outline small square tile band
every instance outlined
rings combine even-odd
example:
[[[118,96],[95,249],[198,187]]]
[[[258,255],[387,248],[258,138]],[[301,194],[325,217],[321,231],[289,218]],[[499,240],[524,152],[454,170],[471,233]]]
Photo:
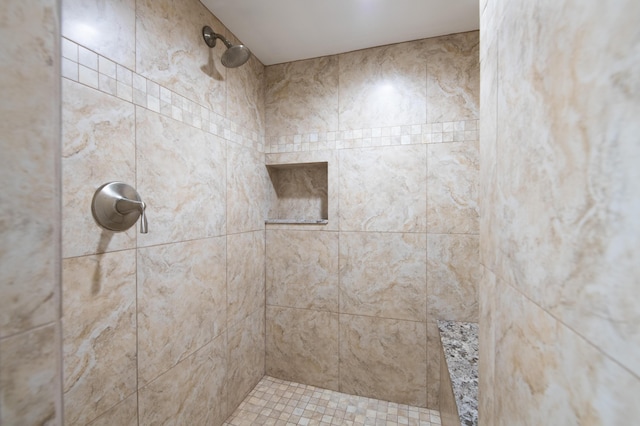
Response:
[[[364,397],[356,396],[265,376],[249,394],[223,425],[228,426],[298,425],[372,425],[379,426],[400,425],[423,426],[441,426],[440,415],[438,411]]]

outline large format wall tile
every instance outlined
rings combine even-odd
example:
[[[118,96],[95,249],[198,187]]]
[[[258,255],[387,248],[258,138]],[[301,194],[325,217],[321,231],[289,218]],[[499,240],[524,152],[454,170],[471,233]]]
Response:
[[[479,32],[474,31],[449,36],[432,38],[424,40],[424,55],[427,61],[427,122],[437,122],[463,120],[473,120],[479,117],[480,74],[479,63]]]
[[[56,392],[58,369],[58,344],[57,333],[53,324],[0,340],[0,411],[0,424],[7,425],[37,425],[54,424],[56,415]]]
[[[479,261],[479,237],[474,235],[445,234],[437,235],[427,234],[427,287],[428,321],[435,323],[438,319],[472,322],[478,322],[478,286],[481,276]]]
[[[267,123],[266,136],[277,136],[290,135],[313,132],[324,132],[338,130],[338,56],[333,56],[324,57],[270,66],[265,68],[265,114]]]
[[[347,315],[340,315],[340,391],[352,394],[366,396],[394,402],[425,407],[426,400],[426,323]]]
[[[227,323],[229,327],[243,320],[258,309],[265,307],[265,236],[263,231],[258,231],[227,236]]]
[[[69,424],[83,424],[95,418],[136,391],[136,325],[135,310],[136,266],[135,251],[129,250],[63,260],[63,327],[64,361],[64,391],[65,421]]]
[[[597,1],[583,8],[577,0],[566,0],[558,10],[567,11],[580,6],[580,13],[569,22],[561,18],[562,13],[552,13],[539,3],[523,3],[521,7],[508,8],[500,31],[498,56],[500,73],[498,97],[499,122],[510,125],[498,127],[498,188],[504,200],[495,213],[499,218],[499,250],[501,260],[496,274],[528,296],[550,313],[636,374],[640,376],[640,335],[638,328],[638,300],[640,218],[640,147],[637,136],[640,132],[640,103],[638,99],[640,56],[638,49],[640,39],[633,16],[640,13],[640,4],[631,1],[617,2],[614,7]]]
[[[492,425],[497,423],[494,413],[494,406],[496,399],[496,393],[491,390],[496,389],[495,384],[495,328],[496,306],[495,302],[496,296],[495,290],[496,286],[496,276],[486,267],[482,267],[482,276],[479,287],[479,305],[480,309],[479,322],[479,359],[478,364],[479,378],[479,382],[478,409],[480,421],[486,424]]]
[[[331,311],[338,312],[338,232],[299,231],[289,230],[268,230],[266,237],[266,280],[267,304],[273,305]]]
[[[339,55],[339,122],[340,130],[370,128],[425,123],[426,119],[427,86],[426,81],[426,60],[421,53],[422,45],[418,42],[410,42],[362,50]]]
[[[441,361],[442,344],[440,338],[440,334],[437,323],[427,322],[427,340],[426,344],[427,350],[427,407],[431,409],[440,410],[440,399]]]
[[[240,67],[226,70],[227,76],[227,84],[226,88],[227,92],[226,105],[228,118],[259,134],[264,134],[264,124],[265,120],[264,107],[264,67],[255,56],[251,56],[250,60]],[[232,43],[237,43],[237,41],[232,41]]]
[[[340,238],[340,312],[344,313],[420,321],[426,321],[426,259],[427,243],[425,234],[363,233],[350,233],[342,232]]]
[[[495,382],[501,391],[496,401],[496,416],[498,425],[528,425],[549,424],[562,425],[585,424],[624,424],[640,415],[640,407],[635,396],[640,394],[640,380],[527,298],[511,287],[498,281],[495,324],[496,359]]]
[[[479,155],[477,142],[457,142],[455,143],[431,144],[427,145],[427,223],[429,233],[479,233],[478,193]]]
[[[220,334],[226,328],[226,270],[225,237],[213,238],[153,247],[138,250],[138,335],[139,363],[138,374],[139,386],[142,386],[169,369]]]
[[[149,234],[139,235],[139,244],[144,246],[221,235],[226,231],[226,142],[221,138],[141,108],[136,108],[137,167],[138,191],[147,205],[147,213],[149,224]]]
[[[106,2],[99,0],[63,0],[62,5],[62,35],[80,44],[133,70],[135,66],[136,25],[135,10],[135,0],[115,0]]]
[[[184,360],[146,386],[139,390],[139,423],[147,425],[163,424],[186,425],[220,425],[227,418],[226,382],[227,360],[226,334],[223,333],[211,342]]]
[[[267,306],[266,315],[266,373],[275,377],[321,387],[338,391],[338,337],[339,323],[338,314],[310,310]]]
[[[339,181],[340,227],[342,231],[426,232],[426,147],[420,145],[340,150],[340,174]]]
[[[264,164],[264,155],[254,150],[242,147],[234,143],[228,143],[227,168],[227,195],[226,202],[227,232],[232,233],[252,231],[264,229],[265,211],[264,200],[268,176]]]
[[[228,374],[226,379],[228,388],[228,412],[232,413],[265,374],[265,320],[264,309],[258,309],[249,316],[228,330]]]
[[[122,181],[135,187],[135,121],[134,108],[132,104],[77,83],[63,79],[63,88],[64,94],[62,115],[63,121],[63,148],[62,157],[63,179],[63,256],[68,257],[134,248],[136,241],[136,226],[125,232],[113,232],[104,230],[97,225],[91,213],[91,203],[95,190],[103,184],[113,181]]]
[[[228,36],[226,28],[198,1],[175,2],[171,0],[137,0],[136,5],[136,71],[148,78],[190,99],[194,100],[221,115],[226,116],[226,88],[227,70],[220,62],[221,55],[227,49],[222,42],[217,42],[216,47],[211,50],[205,43],[202,36],[203,25],[208,25],[216,32]]]
[[[59,187],[56,171],[59,164],[60,107],[59,86],[60,76],[57,44],[59,38],[57,4],[54,0],[9,0],[0,4],[0,73],[0,129],[2,153],[0,157],[0,182],[4,183],[0,196],[0,265],[0,338],[52,322],[58,318],[58,277],[59,241],[57,228],[60,220]]]

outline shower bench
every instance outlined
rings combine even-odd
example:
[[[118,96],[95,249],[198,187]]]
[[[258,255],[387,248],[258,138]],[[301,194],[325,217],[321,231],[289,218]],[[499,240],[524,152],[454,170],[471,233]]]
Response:
[[[439,395],[442,426],[477,426],[478,422],[478,324],[472,323],[439,320],[438,325],[442,346],[440,365],[441,377]]]

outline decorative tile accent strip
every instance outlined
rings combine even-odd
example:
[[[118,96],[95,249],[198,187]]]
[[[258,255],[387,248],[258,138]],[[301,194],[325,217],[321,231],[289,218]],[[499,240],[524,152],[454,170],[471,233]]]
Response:
[[[398,145],[423,144],[474,141],[478,141],[479,120],[469,120],[465,121],[457,121],[372,128],[342,131],[318,132],[313,131],[309,133],[272,137],[267,137],[265,149],[267,153],[274,153],[342,149]]]
[[[255,131],[244,127],[181,95],[152,81],[137,73],[66,38],[62,38],[62,73],[63,77],[161,114],[243,146],[255,149],[260,152],[264,152],[264,136],[259,134]]]
[[[306,425],[388,425],[441,426],[440,412],[434,410],[352,395],[265,376],[226,421],[223,426]]]

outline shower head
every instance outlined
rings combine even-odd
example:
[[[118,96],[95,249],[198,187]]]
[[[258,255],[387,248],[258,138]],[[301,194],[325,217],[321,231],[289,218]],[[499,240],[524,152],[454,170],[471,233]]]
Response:
[[[251,55],[250,50],[245,46],[241,44],[237,45],[233,45],[223,36],[214,32],[209,26],[205,26],[202,30],[203,37],[206,44],[211,48],[216,47],[216,40],[220,39],[228,49],[222,54],[221,61],[224,66],[228,68],[233,68],[238,67],[247,62]]]

